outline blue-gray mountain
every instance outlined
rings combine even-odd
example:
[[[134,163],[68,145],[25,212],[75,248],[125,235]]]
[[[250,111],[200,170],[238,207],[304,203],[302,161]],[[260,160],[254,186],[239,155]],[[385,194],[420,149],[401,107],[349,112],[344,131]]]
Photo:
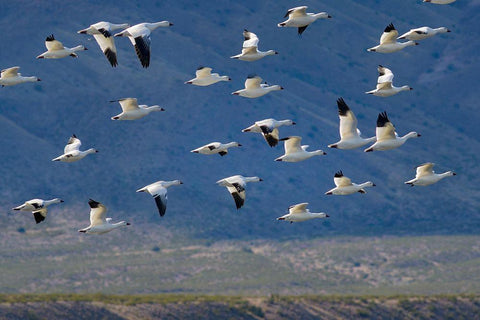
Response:
[[[48,227],[48,220],[60,214],[88,217],[88,198],[97,199],[106,205],[114,217],[135,223],[152,221],[170,228],[183,229],[194,237],[306,237],[337,234],[392,234],[477,233],[480,226],[479,166],[478,85],[480,43],[471,30],[480,30],[479,1],[460,1],[451,5],[437,6],[411,0],[381,1],[307,1],[310,12],[327,11],[334,18],[315,22],[299,38],[295,29],[277,27],[287,9],[294,6],[291,1],[224,1],[215,3],[192,1],[24,1],[0,2],[2,32],[1,69],[19,65],[23,74],[39,76],[43,82],[0,88],[0,176],[0,206],[4,212],[27,199],[59,197],[65,200],[63,208],[55,208],[43,224],[31,228]],[[423,135],[394,150],[367,154],[360,150],[327,150],[326,145],[338,141],[338,121],[336,100],[342,96],[357,116],[363,136],[374,136],[377,114],[385,109],[400,136],[412,130]],[[128,39],[116,38],[119,67],[112,68],[92,37],[76,32],[102,20],[130,24],[168,20],[175,25],[153,31],[150,68],[142,68]],[[260,135],[240,132],[255,121],[272,117],[278,119],[293,119],[298,125],[280,128],[281,137],[300,134],[311,149],[322,149],[329,154],[298,163],[281,163],[272,161],[283,153],[283,145],[271,149]],[[419,26],[446,27],[452,31],[392,54],[369,53],[365,49],[376,45],[384,28],[392,22],[400,33]],[[397,78],[413,87],[413,91],[385,99],[363,94],[376,84],[379,63],[393,70]],[[135,96],[141,104],[158,104],[167,110],[135,121],[112,122],[109,118],[119,112],[119,105],[107,101]],[[166,215],[160,220],[153,202],[134,191],[154,181],[180,179],[185,184],[170,191]],[[409,187],[402,183],[414,176],[414,167],[427,161],[437,163],[436,171],[454,170],[458,175],[429,187]],[[329,221],[298,224],[280,224],[275,221],[291,204],[309,202],[312,209],[329,213]],[[260,177],[265,181],[248,186],[246,203],[239,211],[225,188],[216,185],[215,181],[235,174]],[[372,180],[377,186],[364,194],[341,197],[324,195],[333,185],[333,175],[340,169],[354,181]],[[252,63],[228,58],[241,50],[243,28],[256,33],[260,39],[260,49],[275,49],[279,54]],[[244,80],[249,73],[256,73],[269,83],[279,84],[286,89],[257,99],[247,99],[229,94],[243,87]],[[51,162],[74,132],[85,146],[98,148],[99,154],[71,164]],[[36,56],[44,51],[44,38],[52,33],[67,47],[83,43],[89,50],[60,60],[35,60]],[[198,65],[210,66],[217,72],[231,76],[232,81],[202,88],[182,84],[192,78]],[[212,141],[238,141],[243,146],[224,157],[198,155],[188,151]],[[83,211],[74,213],[69,209],[83,207]],[[8,216],[0,224],[9,224]]]

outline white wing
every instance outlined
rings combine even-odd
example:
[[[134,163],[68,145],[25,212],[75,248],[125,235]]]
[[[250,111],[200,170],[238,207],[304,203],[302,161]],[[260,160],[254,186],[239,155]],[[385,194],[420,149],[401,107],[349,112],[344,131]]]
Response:
[[[289,207],[289,213],[291,214],[302,213],[306,211],[306,207],[308,206],[308,203],[301,203],[299,204],[293,205]]]
[[[98,202],[91,199],[90,198],[89,204],[91,208],[90,213],[90,220],[91,226],[101,225],[105,223],[106,223],[106,217],[105,217],[107,209],[104,205]]]
[[[340,123],[339,128],[340,135],[341,139],[346,139],[358,136],[357,120],[354,114],[350,109],[343,99],[342,97],[337,100],[337,107],[338,105]]]
[[[398,32],[393,25],[394,24],[389,24],[385,29],[380,39],[380,44],[382,44],[395,43],[398,36]]]
[[[291,17],[298,17],[305,16],[306,14],[306,9],[309,7],[305,6],[301,6],[293,8],[292,8],[288,10],[284,17],[290,16]]]
[[[45,45],[48,51],[52,51],[65,49],[62,43],[60,41],[53,39],[54,40],[49,40],[45,41]]]
[[[199,67],[196,71],[196,77],[198,78],[202,78],[209,77],[211,74],[212,68],[206,67]]]
[[[344,187],[352,185],[351,180],[350,178],[343,176],[341,177],[334,177],[334,182],[337,187]]]
[[[255,89],[260,88],[260,85],[262,81],[262,78],[258,76],[254,76],[246,79],[245,84],[245,88],[248,89]]]
[[[288,154],[293,153],[300,152],[304,149],[301,146],[301,140],[302,138],[298,136],[292,136],[285,140],[285,146],[284,144],[285,149],[285,153]]]
[[[114,41],[114,37],[111,35],[107,37],[103,34],[94,34],[93,36],[104,54],[112,65],[112,66],[116,66],[117,64],[117,60],[116,56],[117,52],[116,47]]]
[[[72,135],[69,139],[66,146],[64,148],[64,154],[70,153],[70,152],[74,151],[78,151],[81,145],[81,141],[74,135]]]
[[[1,78],[3,78],[14,77],[18,75],[18,71],[20,67],[16,66],[14,67],[8,68],[1,71]]]
[[[416,178],[427,175],[430,175],[434,173],[433,169],[434,163],[426,163],[421,165],[416,168]]]
[[[251,47],[253,46],[257,47],[259,42],[259,39],[255,33],[245,30],[244,29],[243,35],[244,37],[243,48]]]
[[[127,98],[117,101],[120,103],[121,107],[124,112],[131,111],[139,109],[138,103],[136,98]]]

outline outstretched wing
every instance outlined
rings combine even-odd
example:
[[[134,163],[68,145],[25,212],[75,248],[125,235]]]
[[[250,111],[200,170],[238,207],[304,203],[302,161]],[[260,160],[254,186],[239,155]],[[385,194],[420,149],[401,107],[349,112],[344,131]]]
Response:
[[[433,169],[434,163],[426,163],[421,165],[416,168],[416,178],[427,175],[430,175],[434,173]]]
[[[358,136],[357,125],[357,120],[354,114],[350,109],[343,99],[342,97],[337,100],[337,105],[338,109],[340,122],[339,129],[341,139],[346,139]]]
[[[211,74],[212,68],[208,67],[205,67],[201,66],[197,68],[196,73],[196,77],[198,78],[202,78],[209,77]]]
[[[258,47],[259,39],[256,34],[245,29],[243,33],[244,38],[243,47],[243,48],[254,47]]]
[[[385,44],[392,43],[396,42],[396,40],[398,36],[398,32],[395,28],[392,22],[384,29],[383,35],[382,33],[380,40],[380,44]]]
[[[397,138],[396,137],[395,132],[395,128],[388,118],[387,113],[383,112],[378,115],[377,121],[376,134],[377,141],[393,139]]]
[[[252,74],[248,76],[245,82],[245,88],[248,89],[253,89],[260,88],[260,85],[262,81],[262,78],[257,75]]]
[[[149,66],[150,58],[150,47],[151,41],[150,36],[146,35],[144,36],[139,36],[135,38],[134,39],[135,44],[134,45],[136,53],[143,67],[146,68]]]
[[[306,211],[306,207],[308,206],[308,203],[301,203],[299,204],[293,205],[289,207],[289,213],[291,214],[295,214],[302,213]]]
[[[234,200],[236,205],[236,208],[239,209],[243,206],[246,196],[245,187],[245,183],[241,182],[235,182],[228,186],[227,187],[227,188]]]
[[[75,134],[73,134],[69,139],[66,146],[64,148],[64,154],[71,153],[69,152],[75,151],[80,149],[81,143],[80,139],[77,138]]]
[[[135,110],[139,109],[138,103],[136,98],[125,98],[117,101],[120,103],[122,110],[122,111],[126,112]]]
[[[106,213],[107,209],[103,204],[91,199],[88,202],[91,209],[90,212],[90,220],[91,226],[102,225],[102,224],[106,223]]]
[[[152,195],[154,199],[160,215],[162,217],[164,216],[166,212],[167,200],[167,189],[163,187],[161,187],[156,190],[156,193],[152,194]]]
[[[32,212],[34,217],[35,221],[37,224],[45,220],[47,213],[47,207],[44,207],[44,208]]]
[[[14,67],[8,68],[1,71],[1,78],[5,78],[14,77],[18,75],[18,71],[20,67],[16,66]]]
[[[112,66],[113,67],[114,67],[118,65],[117,58],[117,52],[116,47],[114,42],[114,38],[109,31],[104,29],[99,29],[101,30],[97,30],[102,34],[94,34],[93,36],[104,54]]]

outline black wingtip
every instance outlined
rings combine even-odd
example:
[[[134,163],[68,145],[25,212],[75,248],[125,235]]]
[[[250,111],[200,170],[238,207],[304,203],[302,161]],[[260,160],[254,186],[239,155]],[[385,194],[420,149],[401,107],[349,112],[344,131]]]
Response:
[[[47,36],[45,41],[54,41],[55,39],[53,34],[52,34],[48,36]]]
[[[393,30],[395,30],[395,28],[393,24],[394,23],[390,23],[384,30],[384,32],[389,32]]]
[[[341,170],[337,172],[336,172],[334,176],[334,177],[338,178],[339,177],[343,177],[344,176],[342,170]]]
[[[104,55],[105,55],[107,59],[110,63],[112,67],[116,67],[118,65],[117,58],[115,52],[114,52],[109,48],[108,48],[104,51]]]
[[[248,75],[247,78],[247,79],[251,79],[257,77],[257,74],[253,73],[252,73]]]
[[[36,224],[37,224],[45,220],[45,218],[40,212],[36,211],[37,212],[33,212],[33,214]]]
[[[388,118],[386,111],[384,111],[378,115],[377,122],[377,127],[384,127],[387,122],[391,122],[390,121]]]
[[[92,199],[91,200],[90,198],[88,203],[91,208],[98,208],[100,204],[100,203]]]
[[[338,111],[340,116],[345,116],[346,114],[350,109],[341,96],[338,100],[337,98],[337,103]]]

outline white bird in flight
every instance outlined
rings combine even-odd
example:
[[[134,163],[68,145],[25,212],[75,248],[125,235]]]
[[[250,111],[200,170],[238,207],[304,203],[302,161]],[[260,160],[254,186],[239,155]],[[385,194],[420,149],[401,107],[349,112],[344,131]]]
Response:
[[[368,148],[364,150],[365,152],[388,150],[397,148],[404,144],[408,139],[422,136],[416,132],[410,132],[403,137],[399,137],[395,131],[395,128],[388,118],[387,113],[384,111],[378,115],[377,121],[376,132],[376,141],[373,145]]]
[[[222,81],[231,81],[231,78],[228,76],[221,76],[217,73],[211,73],[212,69],[213,68],[201,66],[197,68],[196,73],[196,77],[190,80],[185,82],[185,84],[192,84],[198,86],[208,86],[216,83]]]
[[[302,203],[294,205],[289,207],[289,213],[276,219],[278,220],[285,221],[289,221],[290,223],[297,222],[301,222],[309,220],[316,218],[329,218],[330,216],[323,212],[318,213],[310,212],[310,210],[306,208],[308,205],[308,203]]]
[[[394,26],[391,22],[384,30],[381,36],[380,40],[380,44],[374,47],[367,49],[367,51],[377,52],[382,53],[391,53],[399,51],[408,46],[418,45],[419,44],[413,41],[402,42],[404,43],[397,42],[398,32]]]
[[[322,155],[326,155],[325,151],[319,150],[312,151],[310,152],[305,150],[310,146],[306,145],[301,145],[301,136],[292,136],[284,138],[280,139],[280,141],[284,141],[285,154],[275,159],[275,161],[290,162],[297,162],[305,160],[310,158],[314,156]]]
[[[31,211],[37,224],[45,220],[47,213],[47,207],[52,204],[63,203],[64,201],[58,198],[55,198],[50,200],[36,199],[28,200],[23,204],[12,209],[18,211]]]
[[[128,28],[129,24],[125,23],[121,24],[115,24],[108,22],[103,21],[90,25],[88,28],[78,31],[79,34],[88,34],[93,36],[97,43],[107,59],[110,63],[112,67],[116,67],[118,65],[117,58],[117,51],[112,33],[112,31],[117,29],[124,28]]]
[[[75,52],[84,50],[88,49],[82,45],[74,46],[76,47],[70,48],[64,47],[62,43],[54,38],[54,34],[48,36],[45,41],[45,45],[48,50],[35,58],[40,59],[56,59],[63,58],[68,56],[75,57],[79,57]]]
[[[434,36],[437,34],[452,32],[450,30],[445,27],[434,28],[430,28],[430,27],[425,26],[423,27],[415,28],[400,36],[398,39],[419,40],[421,40],[429,38]]]
[[[257,98],[267,94],[274,91],[283,90],[283,87],[276,85],[269,85],[265,83],[262,83],[262,78],[255,74],[249,74],[245,82],[245,88],[234,92],[231,94],[249,98]]]
[[[98,150],[91,148],[87,150],[83,151],[79,150],[81,143],[80,138],[79,140],[74,133],[69,139],[64,149],[64,154],[56,158],[52,159],[52,161],[73,162],[77,161],[82,159],[89,154],[98,153]]]
[[[112,218],[106,218],[106,214],[107,208],[103,204],[91,199],[90,199],[88,203],[91,209],[90,212],[90,225],[83,229],[77,230],[82,233],[95,234],[103,234],[111,231],[117,228],[124,226],[131,225],[128,222],[122,221],[115,223],[111,223]]]
[[[265,52],[258,50],[259,39],[256,34],[248,30],[244,29],[243,36],[244,36],[244,40],[242,48],[242,52],[237,55],[229,57],[233,59],[238,59],[244,61],[250,61],[248,62],[256,61],[263,58],[267,56],[279,54],[274,50],[269,50]]]
[[[289,17],[286,21],[278,24],[278,27],[293,27],[298,28],[298,35],[300,36],[305,30],[309,25],[318,19],[322,19],[333,18],[329,14],[325,12],[315,13],[306,13],[307,6],[300,6],[293,8],[289,9],[283,18]]]
[[[128,37],[135,49],[137,55],[141,63],[142,67],[148,68],[150,63],[150,59],[151,47],[150,49],[151,40],[150,35],[152,31],[160,27],[169,27],[174,25],[168,21],[160,21],[162,22],[148,23],[141,23],[128,28],[125,30],[114,35],[116,37],[122,36],[124,37]]]
[[[232,196],[235,202],[237,209],[240,209],[243,205],[245,201],[246,197],[245,189],[248,182],[256,182],[263,181],[262,179],[256,176],[252,177],[244,177],[240,175],[235,175],[220,180],[215,182],[221,186],[225,186]]]
[[[330,190],[325,193],[327,195],[348,195],[359,192],[360,193],[367,193],[363,188],[376,186],[373,182],[369,181],[361,184],[352,183],[350,178],[344,176],[342,171],[337,171],[334,176],[334,182],[336,187]]]
[[[377,96],[384,97],[388,97],[396,94],[403,91],[409,91],[414,89],[407,85],[399,87],[394,86],[392,83],[394,76],[391,70],[381,65],[377,68],[379,76],[378,76],[376,89],[364,93],[371,94]]]
[[[427,186],[435,183],[447,177],[456,175],[456,173],[452,171],[448,171],[440,174],[435,173],[433,169],[434,163],[424,163],[416,168],[416,175],[414,179],[405,182],[405,184],[408,184],[412,186]]]
[[[136,98],[125,98],[117,100],[112,100],[109,102],[119,102],[123,112],[115,116],[111,117],[112,120],[134,120],[142,118],[154,111],[164,111],[166,110],[158,105],[151,106],[143,105],[139,105]]]
[[[212,142],[210,143],[190,151],[193,153],[205,154],[206,155],[219,154],[220,156],[224,156],[228,154],[228,149],[232,147],[238,147],[243,146],[237,142],[231,142],[223,144],[224,143],[216,142]]]
[[[361,137],[361,133],[357,126],[357,119],[354,114],[342,98],[337,99],[337,104],[340,122],[339,127],[339,131],[341,140],[333,144],[328,145],[329,148],[348,149],[352,149],[364,146],[365,145],[376,140],[376,137],[367,138],[365,139]]]
[[[279,134],[278,127],[282,126],[286,126],[295,125],[296,123],[290,119],[282,120],[278,121],[272,118],[268,118],[263,120],[257,121],[252,125],[247,128],[243,129],[242,132],[248,132],[261,133],[266,141],[271,148],[277,146],[279,139]]]
[[[23,83],[30,82],[35,82],[40,81],[42,80],[34,76],[25,77],[20,75],[22,74],[17,71],[21,68],[17,66],[9,68],[2,70],[1,69],[0,80],[0,84],[2,87],[7,86],[11,86]]]
[[[142,188],[137,190],[136,192],[146,192],[150,194],[154,199],[159,213],[162,218],[166,212],[167,198],[168,200],[167,193],[167,188],[174,185],[179,185],[184,183],[179,180],[174,180],[172,181],[158,181],[148,185]]]

